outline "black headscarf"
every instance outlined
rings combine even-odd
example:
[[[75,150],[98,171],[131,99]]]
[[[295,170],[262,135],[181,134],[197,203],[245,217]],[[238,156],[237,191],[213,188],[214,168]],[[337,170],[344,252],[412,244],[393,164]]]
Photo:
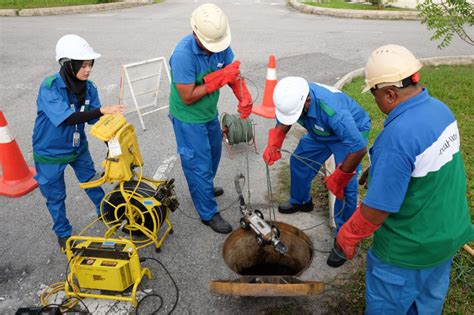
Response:
[[[69,91],[73,93],[78,99],[80,105],[84,104],[85,97],[86,95],[86,91],[87,81],[79,80],[76,76],[82,66],[83,62],[82,60],[71,60],[63,62],[59,72],[67,87]]]

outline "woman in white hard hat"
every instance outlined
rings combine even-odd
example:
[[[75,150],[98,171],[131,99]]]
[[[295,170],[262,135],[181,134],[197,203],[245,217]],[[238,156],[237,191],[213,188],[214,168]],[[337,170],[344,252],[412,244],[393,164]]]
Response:
[[[95,174],[94,165],[89,150],[84,128],[85,123],[94,124],[104,114],[124,113],[124,105],[115,105],[101,106],[96,86],[88,80],[95,60],[101,56],[82,38],[76,35],[70,34],[62,37],[58,40],[56,47],[56,60],[61,66],[59,72],[45,79],[41,84],[37,99],[37,116],[35,122],[33,134],[33,153],[37,174],[35,178],[38,182],[41,192],[46,199],[46,204],[53,221],[53,230],[57,236],[60,247],[64,249],[67,238],[72,235],[72,227],[67,219],[65,205],[66,193],[64,177],[64,171],[67,165],[71,165],[77,177],[80,182],[88,182]],[[100,214],[100,203],[104,195],[103,189],[99,188],[86,189],[86,193],[94,204],[98,215]]]
[[[222,136],[219,122],[217,105],[219,96],[219,89],[225,85],[230,86],[238,100],[238,110],[241,119],[246,119],[252,112],[252,98],[246,87],[244,79],[240,78],[239,61],[232,62],[234,58],[234,53],[230,47],[231,35],[227,17],[216,4],[207,3],[201,5],[193,11],[190,21],[193,32],[182,39],[176,46],[170,59],[172,78],[170,97],[170,117],[172,121],[176,139],[178,152],[194,205],[203,223],[210,226],[217,233],[231,233],[232,227],[219,214],[215,198],[223,193],[223,188],[214,186],[214,180],[220,160],[222,147]]]
[[[310,193],[312,182],[322,164],[333,154],[337,165],[336,170],[324,180],[327,187],[336,197],[336,202],[334,207],[336,231],[346,222],[355,210],[357,203],[357,191],[356,170],[360,169],[360,163],[366,152],[367,140],[371,125],[371,121],[368,115],[357,102],[342,92],[332,87],[317,83],[308,83],[303,77],[287,77],[280,80],[276,85],[273,96],[276,109],[277,126],[269,131],[268,144],[263,155],[264,160],[267,164],[271,165],[282,157],[280,151],[286,134],[294,123],[298,122],[309,132],[302,137],[290,160],[291,185],[289,202],[278,206],[279,213],[288,214],[299,212],[308,212],[313,210],[313,205]],[[339,267],[347,261],[333,249],[327,259],[327,264],[332,267]]]
[[[441,314],[449,283],[452,258],[462,245],[474,239],[474,227],[471,222],[466,193],[466,175],[460,148],[460,136],[455,117],[446,105],[429,95],[427,89],[419,86],[421,64],[409,50],[399,45],[386,45],[376,49],[369,58],[365,67],[366,81],[365,91],[371,91],[380,110],[387,115],[382,132],[378,136],[369,152],[371,161],[367,194],[349,221],[341,227],[336,242],[348,259],[352,259],[361,240],[374,234],[372,246],[367,255],[366,288],[366,314]]]

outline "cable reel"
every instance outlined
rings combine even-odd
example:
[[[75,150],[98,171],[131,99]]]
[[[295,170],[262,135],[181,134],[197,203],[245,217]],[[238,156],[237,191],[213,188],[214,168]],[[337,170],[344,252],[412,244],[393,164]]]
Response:
[[[166,235],[174,233],[169,218],[169,213],[175,211],[179,205],[174,189],[174,179],[159,182],[148,179],[142,179],[141,181],[135,180],[120,183],[110,192],[105,196],[101,204],[101,212],[104,224],[109,228],[106,236],[110,236],[120,229],[125,233],[129,235],[130,240],[136,244],[138,249],[155,243],[157,252]],[[166,222],[167,227],[162,237],[158,239],[158,234]]]
[[[255,136],[255,125],[252,118],[240,119],[239,114],[234,114],[222,113],[221,118],[222,138],[230,158],[232,158],[232,150],[235,145],[241,143],[247,143],[248,146],[253,146],[256,154],[258,154],[258,150],[256,145]]]

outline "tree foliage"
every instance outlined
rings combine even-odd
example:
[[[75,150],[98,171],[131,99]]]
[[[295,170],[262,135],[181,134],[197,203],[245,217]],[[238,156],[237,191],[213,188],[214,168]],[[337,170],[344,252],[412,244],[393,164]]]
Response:
[[[441,40],[441,42],[438,46],[438,48],[444,48],[448,46],[455,34],[464,41],[470,45],[474,45],[474,37],[468,33],[466,29],[474,25],[474,7],[470,0],[425,0],[424,2],[418,5],[419,15],[422,19],[422,23],[426,23],[429,30],[434,30],[434,34],[431,38],[431,40]]]

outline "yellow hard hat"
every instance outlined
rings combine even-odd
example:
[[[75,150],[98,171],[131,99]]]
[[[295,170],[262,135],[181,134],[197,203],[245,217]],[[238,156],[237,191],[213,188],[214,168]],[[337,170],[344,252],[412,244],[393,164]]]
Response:
[[[191,16],[190,22],[192,29],[206,49],[215,53],[223,51],[230,46],[231,38],[231,34],[227,16],[223,12],[217,5],[210,3],[205,3],[194,10]]]
[[[402,80],[411,76],[419,71],[422,66],[418,59],[405,47],[398,45],[386,45],[378,48],[373,51],[368,60],[365,69],[365,79],[366,85],[363,91],[363,93],[375,87],[392,86],[403,87]]]

